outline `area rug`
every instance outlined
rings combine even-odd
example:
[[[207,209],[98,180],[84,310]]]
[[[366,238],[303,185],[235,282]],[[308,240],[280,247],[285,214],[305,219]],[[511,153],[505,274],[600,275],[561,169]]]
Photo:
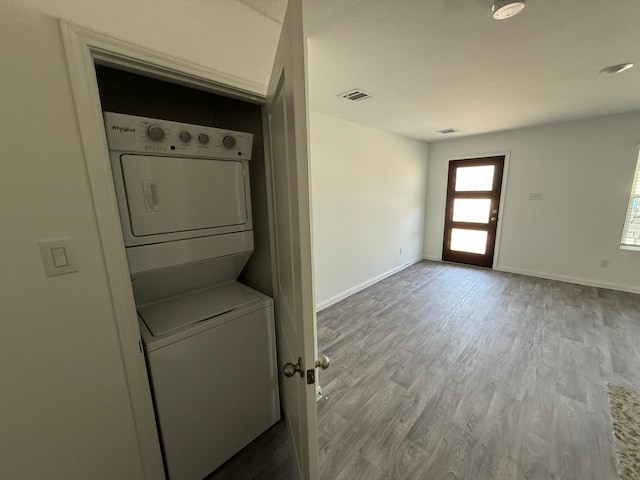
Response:
[[[640,480],[640,394],[626,387],[608,384],[610,406],[613,422],[613,427],[616,445],[619,475],[621,480]]]

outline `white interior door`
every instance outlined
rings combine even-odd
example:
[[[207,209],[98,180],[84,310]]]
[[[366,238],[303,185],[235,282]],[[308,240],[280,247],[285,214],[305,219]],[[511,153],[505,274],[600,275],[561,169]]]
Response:
[[[315,316],[312,269],[311,226],[308,144],[307,84],[306,79],[305,40],[303,31],[302,0],[290,0],[285,17],[267,95],[266,113],[270,130],[272,223],[274,232],[273,242],[275,278],[274,291],[284,412],[301,480],[318,480],[317,425],[315,371]],[[300,359],[300,372],[286,379],[282,374],[282,364],[289,362],[296,365]]]

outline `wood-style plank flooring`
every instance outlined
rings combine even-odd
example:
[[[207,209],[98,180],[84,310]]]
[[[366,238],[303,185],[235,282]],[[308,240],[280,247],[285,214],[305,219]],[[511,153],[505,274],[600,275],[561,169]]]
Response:
[[[617,478],[606,386],[607,381],[640,390],[640,295],[443,263],[421,262],[318,313],[319,351],[331,357],[331,369],[320,373],[320,384],[328,399],[318,402],[320,480],[438,480],[443,479],[508,480],[520,479],[613,480]],[[209,478],[217,480],[263,478],[286,480],[293,478],[293,464],[288,454],[284,424],[279,424]]]

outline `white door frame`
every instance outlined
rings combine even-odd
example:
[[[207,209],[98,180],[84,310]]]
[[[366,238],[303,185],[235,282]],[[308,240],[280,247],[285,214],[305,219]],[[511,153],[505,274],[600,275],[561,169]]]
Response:
[[[205,67],[113,37],[61,19],[60,23],[87,171],[99,233],[117,332],[119,337],[122,358],[145,478],[154,480],[165,477],[145,361],[141,347],[135,303],[133,298],[112,177],[94,64],[98,63],[145,75],[259,104],[264,104],[266,86]]]

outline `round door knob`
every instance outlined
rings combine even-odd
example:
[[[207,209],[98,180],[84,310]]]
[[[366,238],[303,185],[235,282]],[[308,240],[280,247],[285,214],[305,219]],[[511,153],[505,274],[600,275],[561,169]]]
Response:
[[[228,135],[223,138],[223,145],[227,148],[229,149],[234,147],[236,143],[236,139],[232,136]]]
[[[156,125],[150,125],[147,129],[147,135],[151,140],[158,141],[163,139],[165,135],[164,131],[160,126]]]
[[[330,364],[330,358],[325,355],[320,355],[316,361],[315,366],[324,370],[328,368]]]
[[[298,361],[296,365],[290,362],[286,363],[283,367],[283,372],[286,377],[290,377],[294,376],[296,372],[300,374],[301,378],[303,375],[302,359],[298,357]]]
[[[179,135],[179,137],[181,140],[181,141],[185,142],[185,143],[190,141],[192,137],[190,133],[187,131],[181,131]]]
[[[210,137],[206,134],[199,134],[198,139],[201,144],[208,144],[210,140]]]

